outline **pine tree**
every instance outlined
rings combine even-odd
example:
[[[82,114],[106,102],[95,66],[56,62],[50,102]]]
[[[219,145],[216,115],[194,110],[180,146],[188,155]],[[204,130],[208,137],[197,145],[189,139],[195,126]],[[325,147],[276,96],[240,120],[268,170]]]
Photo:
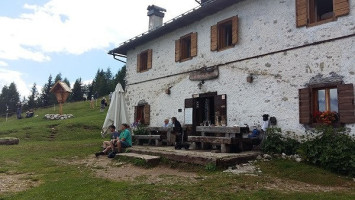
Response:
[[[71,101],[79,101],[83,100],[83,94],[82,87],[81,78],[80,78],[76,80],[74,84],[71,96]]]
[[[125,90],[126,83],[125,79],[126,75],[126,66],[124,65],[117,73],[115,76],[114,80],[114,84],[116,87],[117,83],[120,83],[123,89]]]
[[[37,90],[36,83],[34,83],[32,88],[31,89],[31,94],[28,98],[28,104],[27,102],[29,109],[34,108],[38,107],[37,106],[38,91]]]
[[[16,84],[12,82],[9,86],[4,86],[0,95],[0,112],[2,113],[6,113],[7,105],[9,109],[9,112],[14,113],[16,110],[16,105],[20,100],[20,96],[17,90]]]
[[[70,89],[71,87],[69,80],[66,78],[64,78],[63,82],[67,84]]]

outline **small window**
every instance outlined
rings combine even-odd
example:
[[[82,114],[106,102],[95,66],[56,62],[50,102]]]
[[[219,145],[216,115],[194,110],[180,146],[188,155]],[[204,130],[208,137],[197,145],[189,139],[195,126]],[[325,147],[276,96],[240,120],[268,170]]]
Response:
[[[218,27],[218,37],[219,49],[221,49],[233,46],[232,41],[232,22],[233,21],[229,20],[227,22],[219,24]]]
[[[309,20],[311,24],[314,23],[329,19],[333,18],[334,14],[333,9],[333,0],[310,0],[309,3]]]
[[[238,17],[236,16],[219,22],[215,25],[211,27],[211,51],[215,51],[218,50],[218,51],[233,47],[238,41]]]
[[[150,124],[150,105],[148,104],[143,104],[145,105],[141,105],[135,106],[135,114],[134,112],[135,120],[136,122],[140,122],[141,124],[148,125]]]
[[[148,70],[151,69],[152,65],[152,51],[153,50],[149,49],[145,51],[144,51],[137,55],[137,72],[143,72]]]
[[[348,123],[355,123],[354,89],[353,84],[323,84],[326,86],[318,87],[311,86],[308,88],[299,89],[299,117],[301,124],[324,123],[325,118],[328,124],[341,123],[343,124]]]
[[[336,20],[338,16],[348,15],[350,11],[349,0],[296,0],[296,21],[297,27],[307,26],[311,26],[320,24]]]
[[[191,33],[187,35],[186,35],[175,41],[175,61],[178,62],[185,61],[191,59],[196,56],[197,56],[197,33]]]

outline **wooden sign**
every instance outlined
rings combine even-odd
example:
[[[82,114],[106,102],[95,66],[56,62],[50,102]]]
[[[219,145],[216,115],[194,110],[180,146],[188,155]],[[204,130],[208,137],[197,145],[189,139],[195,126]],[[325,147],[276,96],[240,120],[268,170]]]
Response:
[[[196,71],[191,72],[189,76],[189,79],[192,81],[196,81],[209,80],[218,78],[219,74],[219,71],[217,66],[213,66],[215,67],[203,67]]]

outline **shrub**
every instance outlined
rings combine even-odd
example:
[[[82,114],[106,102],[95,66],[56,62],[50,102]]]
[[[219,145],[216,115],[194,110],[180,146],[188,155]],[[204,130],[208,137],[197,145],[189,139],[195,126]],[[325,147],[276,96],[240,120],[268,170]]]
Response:
[[[316,129],[312,134],[315,136],[304,142],[300,147],[299,151],[306,161],[308,162],[337,173],[354,176],[355,174],[355,139],[346,134],[344,129],[340,129],[334,128],[330,126],[323,126]]]
[[[280,128],[268,128],[266,132],[267,137],[266,138],[264,142],[263,140],[262,147],[262,151],[268,153],[275,153],[279,154],[284,153],[288,155],[295,154],[299,148],[300,142],[295,139],[291,138],[292,137],[282,135],[281,130]]]

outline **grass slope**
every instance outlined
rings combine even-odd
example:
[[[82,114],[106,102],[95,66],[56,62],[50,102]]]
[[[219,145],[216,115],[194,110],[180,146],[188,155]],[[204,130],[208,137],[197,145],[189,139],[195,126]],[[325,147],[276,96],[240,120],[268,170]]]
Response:
[[[135,183],[127,181],[119,182],[95,177],[91,169],[85,166],[69,164],[73,159],[82,159],[92,155],[99,149],[102,139],[99,133],[106,114],[105,112],[99,112],[99,108],[89,109],[89,102],[65,103],[63,112],[73,114],[76,118],[59,121],[50,121],[42,118],[46,113],[55,113],[52,108],[35,110],[35,114],[39,117],[19,120],[12,116],[6,123],[4,118],[0,118],[0,137],[16,137],[20,139],[20,145],[0,146],[0,175],[10,176],[14,174],[27,174],[24,178],[39,182],[39,185],[21,192],[0,193],[0,199],[129,199],[354,199],[354,182],[351,180],[305,164],[282,160],[277,160],[266,163],[260,163],[263,174],[259,176],[233,175],[220,172],[212,172],[201,171],[199,167],[195,169],[203,178],[195,183],[169,184],[162,184],[158,185],[142,183]],[[271,187],[276,181],[281,181],[284,185],[297,184],[305,185],[305,191],[289,190],[285,191]],[[326,191],[307,190],[306,187],[338,187],[349,188],[341,191],[333,190]]]

